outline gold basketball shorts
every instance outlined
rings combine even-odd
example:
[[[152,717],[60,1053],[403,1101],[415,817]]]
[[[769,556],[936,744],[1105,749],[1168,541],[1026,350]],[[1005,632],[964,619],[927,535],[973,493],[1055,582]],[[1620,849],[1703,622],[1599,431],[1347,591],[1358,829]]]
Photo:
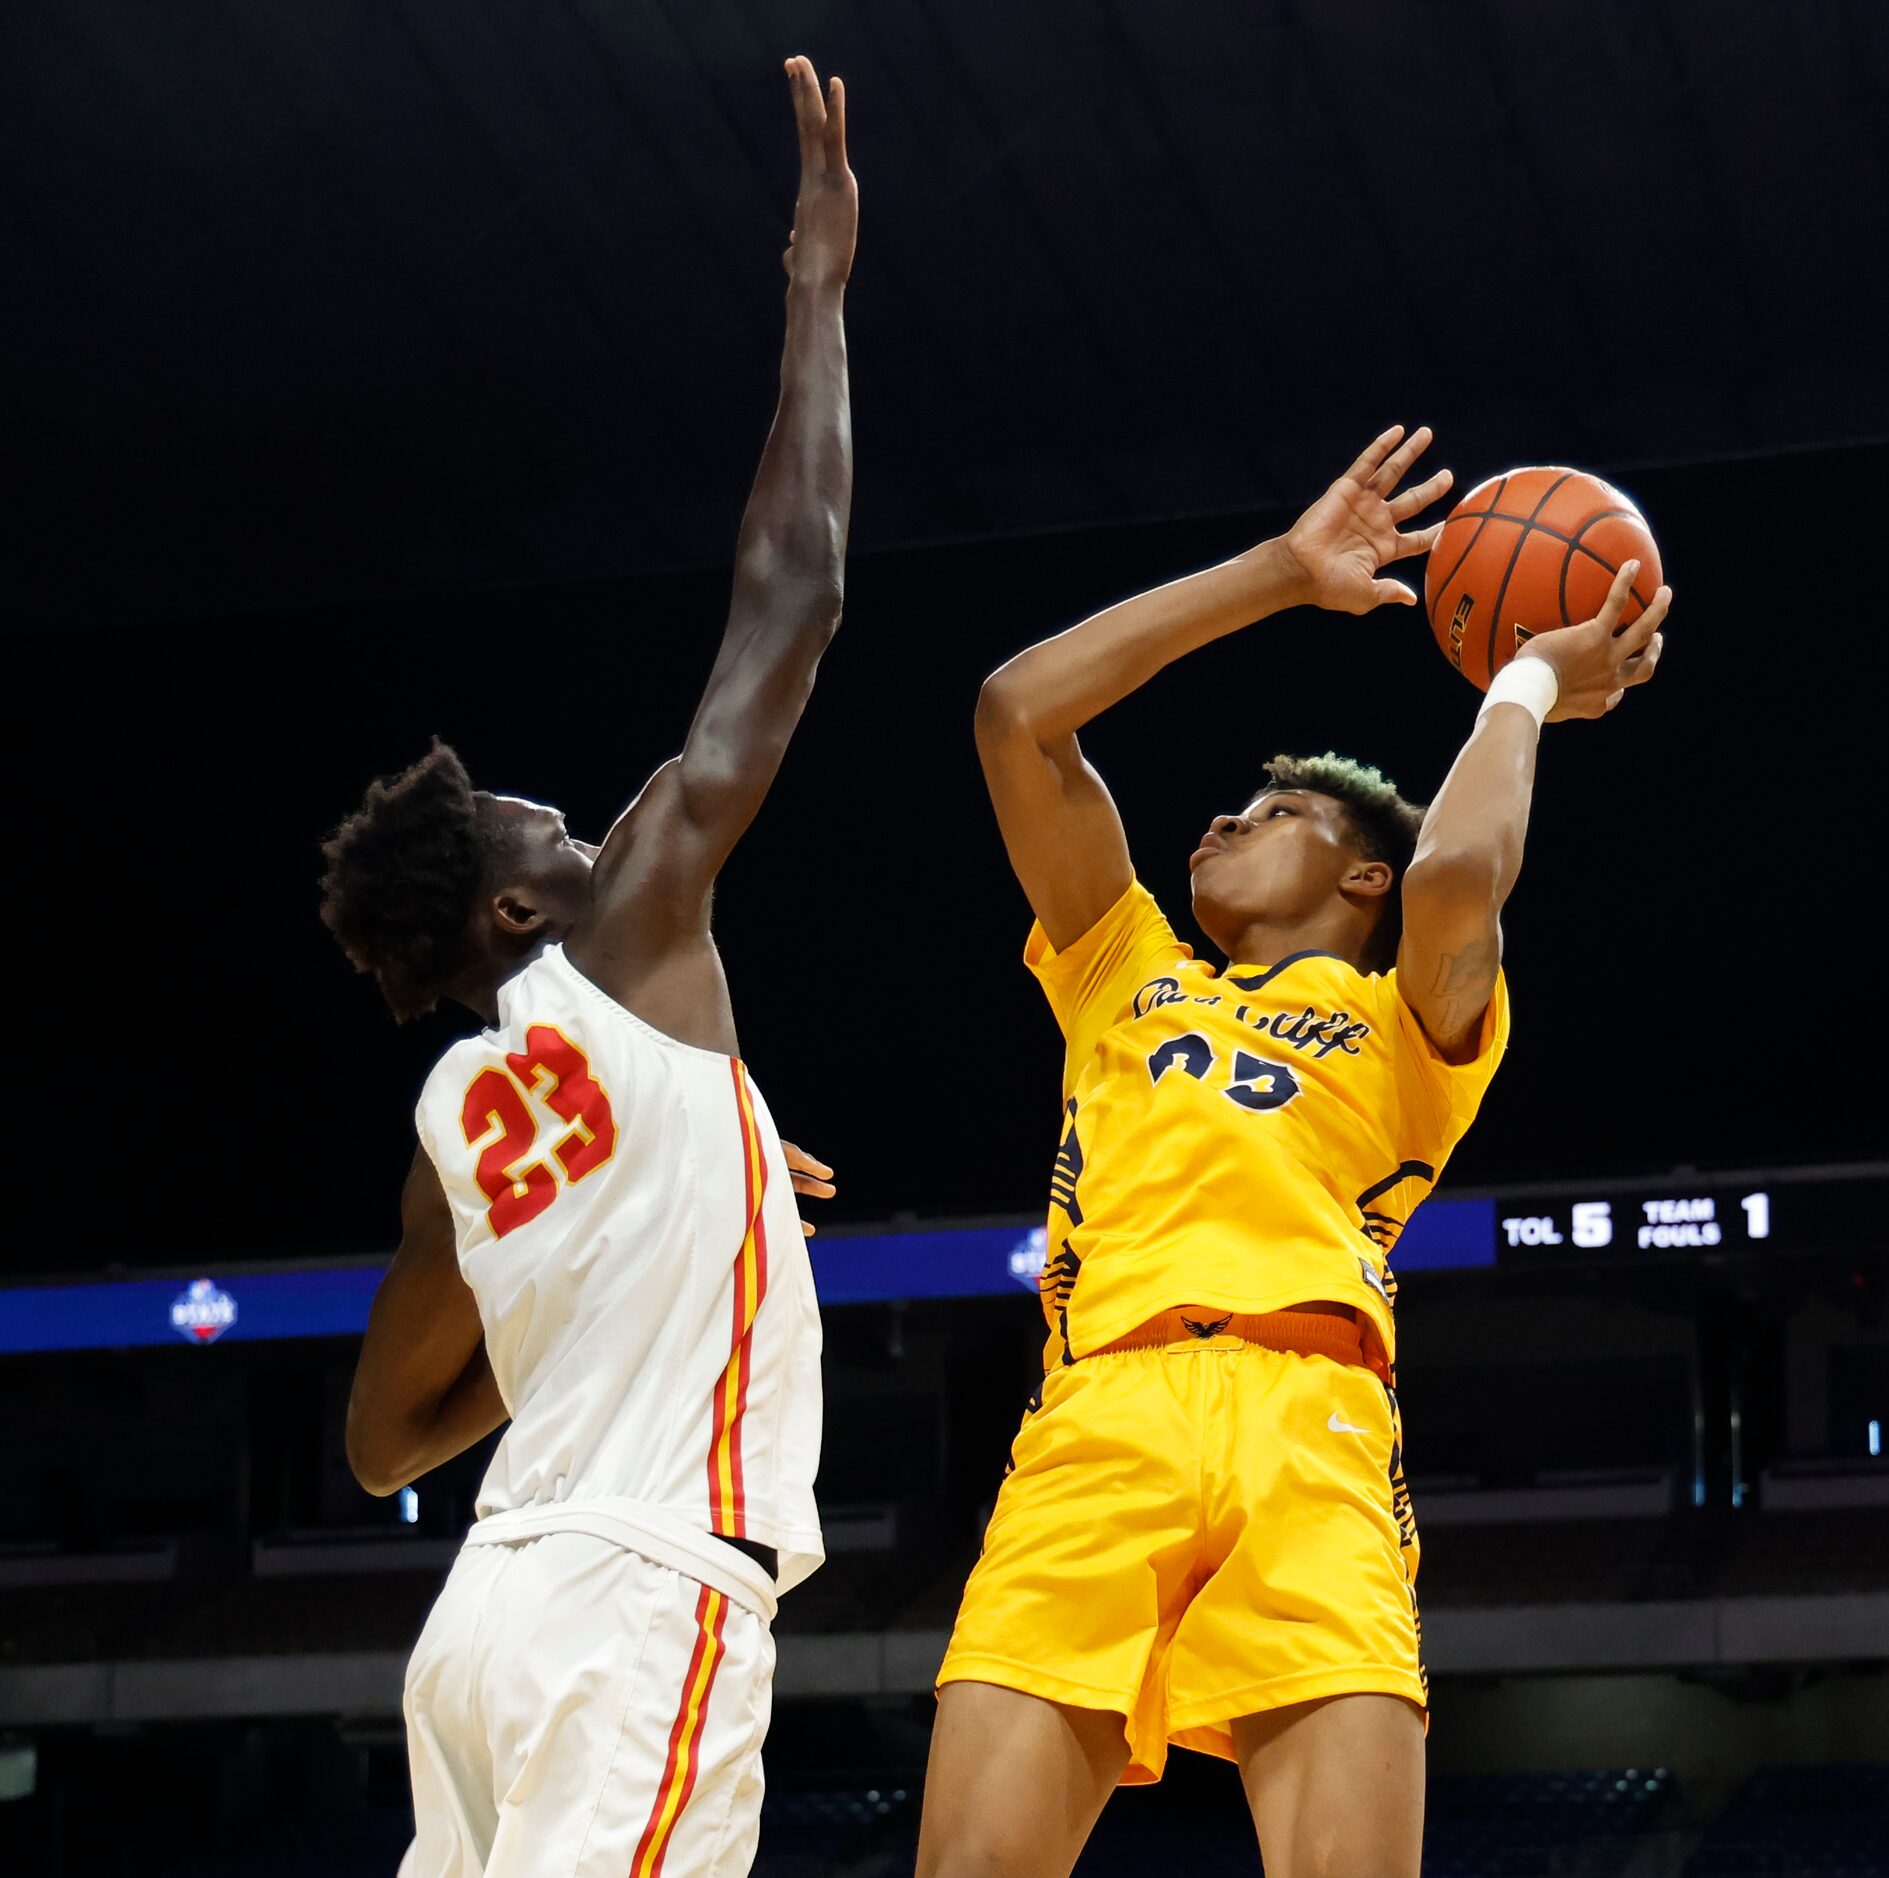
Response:
[[[1131,1757],[1124,1783],[1158,1780],[1171,1743],[1233,1759],[1230,1725],[1237,1717],[1338,1694],[1385,1693],[1427,1707],[1414,1588],[1420,1550],[1402,1477],[1401,1432],[1394,1396],[1361,1360],[1270,1347],[1197,1324],[1177,1341],[1098,1354],[1050,1373],[1022,1428],[937,1681],[981,1681],[1124,1716]]]

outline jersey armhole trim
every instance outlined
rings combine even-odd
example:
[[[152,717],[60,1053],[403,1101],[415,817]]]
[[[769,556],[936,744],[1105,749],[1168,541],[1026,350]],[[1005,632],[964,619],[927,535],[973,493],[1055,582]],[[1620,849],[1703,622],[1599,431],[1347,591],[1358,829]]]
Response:
[[[552,962],[584,992],[662,1048],[720,1064],[741,1060],[738,1056],[685,1042],[657,1028],[600,986],[569,959],[562,942],[547,946],[541,957],[545,962]]]
[[[1407,1160],[1394,1172],[1372,1185],[1357,1197],[1356,1203],[1361,1210],[1407,1179],[1414,1177],[1432,1184],[1435,1179],[1435,1168],[1431,1164],[1418,1160]]]

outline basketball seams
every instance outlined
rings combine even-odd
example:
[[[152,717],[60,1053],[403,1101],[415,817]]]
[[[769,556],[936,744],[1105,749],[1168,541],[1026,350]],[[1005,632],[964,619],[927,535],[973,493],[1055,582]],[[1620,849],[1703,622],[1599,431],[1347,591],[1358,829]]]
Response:
[[[1451,653],[1441,622],[1462,604],[1455,588],[1487,577],[1466,572],[1480,550],[1484,564],[1505,552],[1493,537],[1484,551],[1482,541],[1490,522],[1513,524],[1518,532],[1508,550],[1488,622],[1482,659],[1492,680],[1497,668],[1496,640],[1507,596],[1519,578],[1530,593],[1541,597],[1547,569],[1535,572],[1542,558],[1530,550],[1529,535],[1538,532],[1559,546],[1555,605],[1563,628],[1576,623],[1570,612],[1570,587],[1577,552],[1612,579],[1621,564],[1585,541],[1591,529],[1616,519],[1643,533],[1647,528],[1644,513],[1616,490],[1578,471],[1557,466],[1552,471],[1509,471],[1467,499],[1484,501],[1484,508],[1462,508],[1450,516],[1437,548],[1447,553],[1457,524],[1474,524],[1440,582],[1428,583],[1432,627],[1446,656]],[[1596,512],[1580,515],[1573,533],[1542,518],[1569,483],[1592,486],[1612,503]],[[1524,512],[1504,511],[1500,505],[1508,494],[1522,497],[1539,474],[1547,486]],[[1459,670],[1477,657],[1472,635],[1458,649],[1463,655]],[[1636,608],[1643,611],[1651,602],[1634,587],[1629,590]],[[1635,543],[1629,543],[1621,560],[1646,553]]]
[[[1450,586],[1468,560],[1489,520],[1494,518],[1493,505],[1489,510],[1481,511],[1472,516],[1452,516],[1445,524],[1445,534],[1457,519],[1475,520],[1476,524],[1455,563],[1436,589],[1439,599],[1447,595]],[[1429,585],[1426,573],[1426,610],[1432,614],[1432,630],[1436,635],[1440,649],[1448,656],[1450,650],[1436,624],[1436,608],[1429,604]],[[1491,505],[1499,501],[1511,478],[1506,474],[1499,478],[1490,497]],[[1456,668],[1461,669],[1460,660]]]
[[[1493,505],[1498,502],[1510,478],[1505,475],[1498,483],[1491,497],[1491,508],[1477,513],[1473,516],[1452,516],[1451,521],[1476,519],[1478,524],[1454,565],[1438,587],[1439,596],[1445,592],[1468,558],[1488,521],[1496,516],[1497,512]]]
[[[1487,637],[1487,660],[1489,677],[1492,682],[1496,669],[1495,655],[1503,601],[1530,531],[1535,526],[1535,519],[1553,496],[1576,472],[1567,471],[1560,474],[1541,496],[1522,527],[1492,604]]]
[[[1566,567],[1572,562],[1574,552],[1585,554],[1607,571],[1610,579],[1619,572],[1619,564],[1610,562],[1596,550],[1586,545],[1582,538],[1589,529],[1603,521],[1620,517],[1631,517],[1644,523],[1644,519],[1636,509],[1614,509],[1600,512],[1588,518],[1569,542],[1569,552],[1563,561],[1563,587],[1565,592]],[[1650,604],[1650,597],[1641,597],[1635,584],[1629,588],[1630,597],[1638,604],[1642,611]],[[1564,624],[1572,624],[1566,619],[1565,602],[1563,608]]]
[[[1474,639],[1474,621],[1482,610],[1471,594],[1477,568],[1508,553],[1499,531],[1510,527],[1525,535],[1527,526],[1514,516],[1494,515],[1483,518],[1476,531],[1479,539],[1459,557],[1457,569],[1438,591],[1436,604],[1430,608],[1438,642],[1453,665],[1476,684],[1471,672],[1481,659]],[[1436,621],[1449,618],[1468,599],[1472,616],[1465,621],[1466,630],[1458,661],[1445,641],[1445,633],[1436,629]],[[1483,529],[1492,526],[1496,532],[1484,534]]]
[[[1595,550],[1584,545],[1578,545],[1564,558],[1564,567],[1572,562],[1574,553],[1582,554],[1595,561],[1610,577],[1619,573],[1618,565],[1609,561]],[[1630,598],[1637,603],[1642,611],[1651,603],[1650,598],[1639,593],[1636,585],[1629,588]],[[1630,620],[1622,624],[1632,624]]]
[[[1571,539],[1553,530],[1522,522],[1522,541],[1532,531],[1545,533],[1566,544],[1567,550],[1562,557],[1558,585],[1558,602],[1562,626],[1567,627],[1576,623],[1570,616],[1567,604],[1567,588],[1568,574],[1577,553],[1591,559],[1611,577],[1619,573],[1619,564],[1610,561],[1596,550],[1584,544],[1576,537]],[[1650,603],[1650,597],[1641,596],[1636,585],[1629,588],[1630,597],[1643,612]],[[1606,515],[1595,516],[1583,526],[1582,533],[1595,522],[1632,513],[1628,511],[1611,511]]]
[[[1618,572],[1617,568],[1611,567],[1594,550],[1581,548],[1581,537],[1600,520],[1626,515],[1628,511],[1616,509],[1604,511],[1587,519],[1572,537],[1565,538],[1567,549],[1562,558],[1558,584],[1558,602],[1563,628],[1574,624],[1569,614],[1567,603],[1567,587],[1569,571],[1574,563],[1575,550],[1584,552],[1608,569],[1610,576]]]
[[[1570,546],[1578,544],[1580,536],[1590,527],[1606,519],[1629,518],[1645,522],[1639,511],[1631,509],[1610,509],[1595,514],[1587,518],[1574,536],[1543,522],[1510,512],[1494,510],[1471,511],[1452,514],[1448,519],[1449,523],[1479,519],[1509,520],[1548,535]]]

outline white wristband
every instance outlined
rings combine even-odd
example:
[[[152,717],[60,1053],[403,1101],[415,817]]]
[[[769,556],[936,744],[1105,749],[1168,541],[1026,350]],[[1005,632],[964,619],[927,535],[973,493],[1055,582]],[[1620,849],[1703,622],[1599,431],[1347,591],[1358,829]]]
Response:
[[[1537,658],[1514,658],[1490,682],[1485,699],[1478,713],[1478,721],[1499,703],[1517,703],[1530,713],[1539,729],[1558,699],[1559,687],[1555,670],[1546,660]]]

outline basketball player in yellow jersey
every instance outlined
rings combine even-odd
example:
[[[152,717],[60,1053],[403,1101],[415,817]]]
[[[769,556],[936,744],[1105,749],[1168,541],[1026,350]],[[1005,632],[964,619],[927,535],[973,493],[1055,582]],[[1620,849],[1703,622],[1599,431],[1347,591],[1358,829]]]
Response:
[[[1597,620],[1534,638],[1496,682],[1434,804],[1420,813],[1374,770],[1334,757],[1274,760],[1268,784],[1239,813],[1214,816],[1191,861],[1193,917],[1230,963],[1197,961],[1135,876],[1114,802],[1077,744],[1078,729],[1182,654],[1294,604],[1358,613],[1416,597],[1379,570],[1430,545],[1438,529],[1397,530],[1448,488],[1447,471],[1398,493],[1430,434],[1382,434],[1288,533],[1226,563],[1115,606],[1014,658],[983,686],[978,746],[1011,861],[1038,918],[1025,952],[1066,1037],[1064,1130],[1053,1179],[1044,1301],[1051,1324],[1044,1385],[1026,1418],[942,1670],[919,1856],[919,1877],[1067,1874],[1114,1784],[1159,1778],[1171,1742],[1238,1761],[1270,1878],[1416,1878],[1420,1861],[1425,1691],[1414,1596],[1416,1533],[1401,1479],[1388,1250],[1476,1111],[1508,1035],[1498,919],[1520,862],[1542,722],[1601,715],[1655,671],[1668,590],[1616,637],[1635,565],[1627,564]]]

